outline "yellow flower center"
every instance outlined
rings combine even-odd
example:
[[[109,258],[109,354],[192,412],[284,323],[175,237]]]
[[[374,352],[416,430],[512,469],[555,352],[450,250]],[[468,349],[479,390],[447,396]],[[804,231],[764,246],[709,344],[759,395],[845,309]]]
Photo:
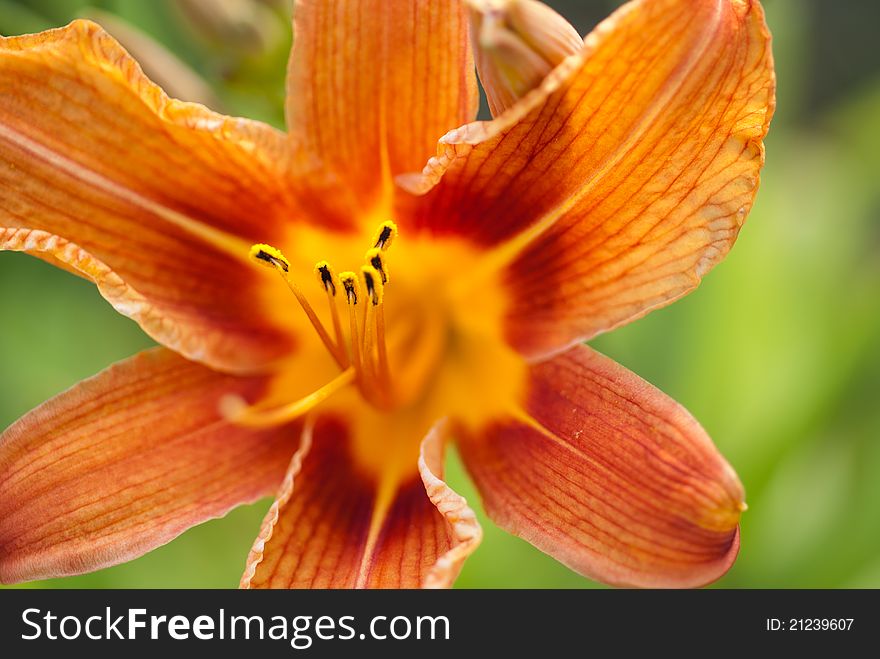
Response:
[[[237,423],[260,427],[286,423],[322,406],[333,409],[351,399],[352,391],[378,415],[395,414],[427,421],[449,416],[468,424],[477,424],[506,410],[521,394],[526,364],[505,342],[502,322],[507,305],[506,292],[495,273],[481,272],[479,265],[486,253],[458,240],[425,236],[399,237],[395,223],[383,221],[372,236],[342,236],[319,230],[299,230],[284,252],[270,245],[253,245],[250,258],[277,271],[300,307],[297,318],[307,319],[313,331],[303,333],[289,365],[283,365],[267,396],[252,407],[237,399],[224,401],[223,412]],[[268,296],[267,307],[291,320],[290,297],[278,298],[278,286]],[[337,273],[333,266],[340,263],[355,268]]]

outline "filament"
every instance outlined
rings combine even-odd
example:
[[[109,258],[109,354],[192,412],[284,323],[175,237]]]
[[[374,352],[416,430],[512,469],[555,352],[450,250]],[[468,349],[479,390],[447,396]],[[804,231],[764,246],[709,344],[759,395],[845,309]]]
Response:
[[[357,308],[359,293],[358,281],[356,275],[352,272],[340,273],[340,279],[345,289],[347,303],[349,312],[350,341],[352,356],[352,364],[359,382],[363,382],[363,366],[361,358],[361,342],[357,316]]]
[[[299,288],[289,277],[282,275],[282,277],[308,317],[326,348],[330,353],[341,368],[345,368],[345,361],[338,348],[329,335],[308,301]]]
[[[315,271],[319,282],[326,292],[335,336],[335,342],[341,357],[348,361],[348,351],[346,346],[336,299],[337,290],[336,279],[332,269],[326,261],[322,261],[315,265]]]
[[[332,339],[308,300],[292,277],[290,262],[279,249],[265,244],[252,245],[249,256],[253,261],[276,270],[294,295],[325,347],[342,371],[336,378],[305,398],[271,410],[259,405],[250,406],[239,397],[231,396],[221,401],[222,414],[231,421],[245,426],[266,427],[288,422],[306,413],[343,387],[355,381],[365,398],[375,405],[389,406],[393,403],[384,306],[384,294],[389,277],[385,254],[399,233],[395,222],[387,221],[381,224],[374,235],[372,245],[365,255],[365,263],[358,272],[343,272],[336,276],[327,261],[319,261],[314,268],[315,277],[325,291],[334,335]],[[337,297],[341,285],[348,310],[348,337],[344,331]],[[357,307],[362,303],[363,312]]]
[[[374,354],[374,334],[373,327],[371,322],[374,308],[372,304],[367,304],[365,314],[363,336],[364,336],[363,351],[364,373],[366,377],[371,379],[375,377]]]
[[[378,353],[378,375],[381,389],[385,398],[389,399],[391,395],[390,370],[389,366],[386,340],[385,333],[385,325],[384,304],[379,303],[375,308],[376,330],[376,341]]]

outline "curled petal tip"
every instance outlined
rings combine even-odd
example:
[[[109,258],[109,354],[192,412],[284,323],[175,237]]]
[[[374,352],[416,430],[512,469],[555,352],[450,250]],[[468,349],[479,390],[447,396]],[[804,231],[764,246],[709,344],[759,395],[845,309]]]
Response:
[[[741,482],[696,420],[672,399],[606,357],[582,346],[531,367],[528,391],[521,408],[512,410],[511,415],[472,433],[464,432],[458,443],[462,458],[482,495],[489,516],[503,528],[519,536],[585,576],[616,586],[662,588],[698,587],[717,580],[730,569],[739,551],[739,523],[745,500]]]
[[[200,36],[211,41],[225,44],[245,52],[263,53],[269,50],[283,38],[280,22],[269,5],[258,0],[178,0],[175,4],[188,26]]]

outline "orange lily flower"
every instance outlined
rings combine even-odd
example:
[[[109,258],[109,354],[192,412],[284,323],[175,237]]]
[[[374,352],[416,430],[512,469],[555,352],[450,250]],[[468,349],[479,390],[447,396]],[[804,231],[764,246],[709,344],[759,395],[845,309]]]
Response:
[[[469,7],[462,0],[303,0],[296,6],[287,106],[288,133],[167,98],[103,29],[85,20],[36,35],[0,39],[0,249],[24,251],[93,281],[106,299],[163,346],[119,363],[27,413],[0,436],[0,581],[11,582],[81,573],[132,559],[241,504],[275,494],[240,581],[243,587],[449,587],[482,536],[474,512],[443,480],[443,448],[453,439],[493,521],[584,575],[615,585],[686,588],[714,581],[736,560],[744,492],[736,475],[695,420],[678,403],[582,342],[683,296],[729,251],[756,195],[775,87],[768,32],[758,0],[636,0],[619,9],[529,90],[515,87],[493,95],[494,120],[475,123],[477,96]]]

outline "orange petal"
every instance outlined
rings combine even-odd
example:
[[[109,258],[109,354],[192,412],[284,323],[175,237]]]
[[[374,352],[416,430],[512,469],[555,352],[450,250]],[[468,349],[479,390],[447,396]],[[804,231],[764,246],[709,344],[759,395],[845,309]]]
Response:
[[[426,227],[437,233],[459,233],[487,245],[500,245],[492,257],[497,268],[513,261],[506,275],[517,301],[510,313],[509,335],[516,346],[530,356],[542,356],[639,316],[686,293],[728,252],[753,202],[764,157],[763,140],[773,111],[775,82],[767,26],[758,0],[643,0],[627,4],[586,38],[584,52],[565,61],[535,91],[493,122],[467,125],[445,137],[421,180],[409,180],[410,189],[423,192],[439,179],[439,184],[399,221]]]
[[[123,361],[31,411],[0,435],[0,581],[6,583],[83,573],[130,560],[167,542],[190,527],[271,493],[280,483],[298,436],[288,428],[259,433],[231,426],[216,414],[218,400],[223,394],[256,395],[263,389],[261,380],[220,375],[160,347]]]
[[[585,576],[611,584],[642,587],[692,587],[706,584],[722,576],[734,562],[739,548],[739,517],[744,508],[742,487],[736,475],[697,422],[677,403],[621,366],[583,345],[532,368],[529,391],[521,409],[475,434],[465,434],[460,444],[460,452],[484,499],[487,512],[494,521]]]
[[[284,219],[298,214],[288,182],[289,144],[283,134],[261,124],[217,115],[200,106],[171,100],[143,76],[139,68],[112,38],[92,22],[76,21],[67,27],[31,36],[0,39],[0,231],[4,231],[3,248],[29,251],[56,263],[67,257],[49,244],[54,235],[75,260],[85,259],[115,275],[113,285],[99,280],[112,303],[122,312],[135,317],[155,339],[190,357],[222,369],[239,370],[257,367],[283,354],[291,345],[286,333],[269,321],[257,292],[267,273],[258,272],[245,261],[249,244],[279,237]],[[83,271],[77,264],[66,263],[68,268]]]
[[[450,587],[466,558],[481,540],[481,529],[466,502],[442,481],[443,427],[435,427],[422,442],[419,460],[388,493],[370,470],[360,467],[347,425],[336,418],[320,419],[290,464],[288,475],[249,555],[241,586],[245,588],[381,588]],[[388,434],[373,439],[376,452],[389,442]],[[379,503],[391,494],[386,506]]]
[[[352,211],[362,211],[389,199],[392,175],[419,170],[435,149],[437,139],[452,128],[475,118],[478,97],[468,36],[468,23],[462,0],[415,0],[411,2],[389,2],[385,0],[298,0],[294,13],[295,40],[289,68],[287,114],[290,133],[317,159],[336,172],[340,178],[339,195],[349,195]]]

